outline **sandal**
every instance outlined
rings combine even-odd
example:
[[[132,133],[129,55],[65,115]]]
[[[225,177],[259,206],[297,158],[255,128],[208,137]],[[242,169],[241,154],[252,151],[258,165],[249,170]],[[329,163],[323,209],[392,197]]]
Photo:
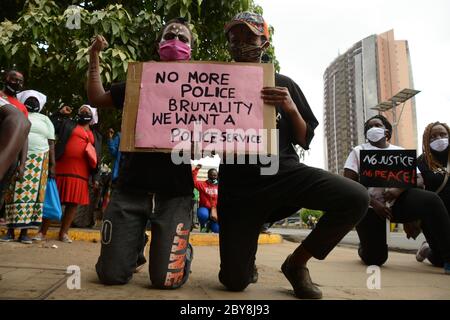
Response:
[[[46,241],[46,237],[40,232],[39,232],[31,239],[34,241],[38,241],[38,242],[42,241]]]
[[[64,234],[59,240],[65,243],[71,243],[73,242],[69,237],[67,234]]]

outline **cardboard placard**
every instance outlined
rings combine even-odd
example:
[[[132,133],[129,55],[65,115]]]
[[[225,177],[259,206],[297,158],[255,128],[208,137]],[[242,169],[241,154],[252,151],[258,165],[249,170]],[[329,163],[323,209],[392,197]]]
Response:
[[[416,187],[417,181],[416,164],[417,166],[416,155],[416,150],[360,150],[360,183],[367,187],[385,187],[408,188]]]
[[[266,129],[270,133],[271,129],[276,129],[275,107],[263,104],[260,91],[264,86],[274,86],[274,69],[273,64],[243,63],[191,62],[161,62],[129,63],[122,124],[121,152],[168,152],[178,148],[180,142],[189,143],[197,141],[205,146],[214,144],[214,150],[229,153],[237,152],[251,154],[264,153],[275,154],[277,149],[276,143],[259,130]],[[230,150],[225,146],[226,142],[235,144],[236,149]],[[200,131],[193,125],[196,123],[201,125]]]

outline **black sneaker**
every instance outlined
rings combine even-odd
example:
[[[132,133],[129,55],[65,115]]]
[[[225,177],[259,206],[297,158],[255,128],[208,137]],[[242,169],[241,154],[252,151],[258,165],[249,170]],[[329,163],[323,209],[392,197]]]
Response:
[[[444,273],[448,275],[450,275],[450,263],[448,262],[444,264]]]
[[[283,264],[281,269],[283,273],[293,287],[295,296],[301,299],[322,299],[322,294],[321,290],[314,285],[310,277],[308,268],[304,267],[294,267],[289,265],[289,260],[291,256],[290,254]]]
[[[4,237],[0,238],[0,242],[13,242],[14,240],[14,235],[13,235],[9,233],[7,233]]]
[[[31,239],[27,236],[20,236],[18,240],[20,242],[24,244],[31,244],[33,243]]]

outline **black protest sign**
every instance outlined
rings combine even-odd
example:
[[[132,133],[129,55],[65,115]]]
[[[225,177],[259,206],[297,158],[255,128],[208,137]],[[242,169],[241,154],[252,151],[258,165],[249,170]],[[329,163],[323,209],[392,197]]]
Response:
[[[360,183],[367,187],[387,187],[408,188],[415,187],[417,182],[416,163],[416,150],[360,150]]]

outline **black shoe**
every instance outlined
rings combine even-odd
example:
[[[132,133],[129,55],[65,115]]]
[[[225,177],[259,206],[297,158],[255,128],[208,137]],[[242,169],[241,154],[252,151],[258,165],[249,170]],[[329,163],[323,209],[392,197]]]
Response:
[[[290,254],[283,264],[281,269],[283,273],[293,287],[295,296],[301,299],[322,299],[322,294],[321,290],[314,285],[310,277],[308,268],[304,267],[295,267],[289,265],[289,260],[291,256]]]
[[[250,283],[257,283],[259,275],[258,272],[258,270],[255,264],[253,267],[252,277],[251,275]]]

